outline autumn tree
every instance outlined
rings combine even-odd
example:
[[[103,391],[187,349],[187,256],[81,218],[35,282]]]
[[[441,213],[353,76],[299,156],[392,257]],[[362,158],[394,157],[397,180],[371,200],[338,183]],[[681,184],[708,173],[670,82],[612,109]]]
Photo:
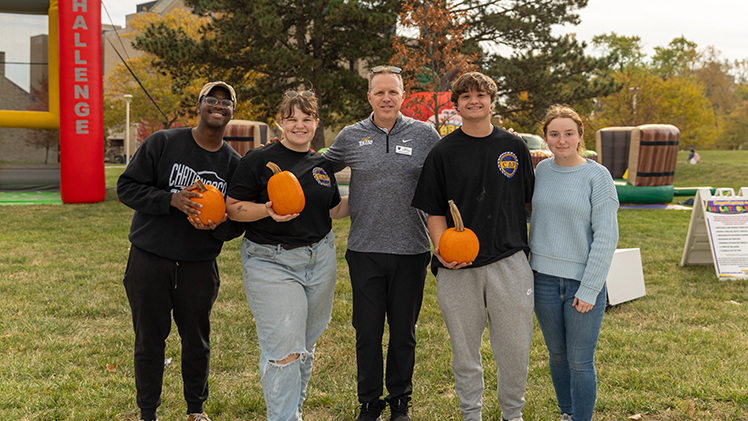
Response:
[[[125,121],[125,103],[122,95],[129,94],[133,96],[130,105],[130,121],[138,126],[136,133],[139,142],[156,130],[195,124],[195,106],[200,87],[208,80],[200,72],[193,74],[186,86],[177,85],[173,76],[167,72],[160,70],[154,63],[156,57],[150,54],[146,54],[127,60],[127,66],[119,63],[106,80],[104,95],[104,123],[105,129],[123,130]],[[188,37],[196,37],[199,29],[207,20],[194,15],[183,9],[176,9],[162,16],[157,13],[139,13],[129,22],[132,29],[131,33],[122,35],[127,42],[132,42],[138,34],[143,34],[148,26],[158,24],[171,28]]]
[[[196,96],[199,91],[199,87],[186,89],[176,93],[171,89],[169,76],[156,71],[151,64],[151,57],[143,56],[128,60],[128,66],[138,77],[143,87],[157,103],[161,112],[155,107],[138,82],[134,80],[128,69],[123,65],[118,65],[109,75],[104,105],[110,107],[105,118],[105,127],[112,128],[124,129],[125,115],[125,102],[123,98],[124,93],[133,95],[130,105],[130,121],[134,123],[145,121],[156,130],[169,128],[175,125],[186,125],[189,121],[188,109],[181,102],[191,99],[194,106]]]
[[[720,148],[731,149],[748,148],[748,98],[739,102],[733,110],[725,117],[723,125],[723,134],[718,144]],[[742,86],[738,89],[748,91],[746,86]],[[748,92],[743,95],[748,96]]]
[[[430,99],[423,96],[410,98],[412,103],[428,109],[428,113],[435,116],[434,121],[435,127],[438,132],[444,123],[438,117],[441,109],[449,104],[449,100],[440,101],[439,93],[450,90],[451,82],[465,72],[475,70],[478,66],[472,63],[477,60],[478,54],[464,54],[462,50],[463,34],[467,26],[464,20],[466,13],[462,11],[456,12],[448,0],[404,0],[398,19],[399,29],[407,34],[416,31],[417,37],[401,36],[393,40],[394,55],[391,60],[392,64],[399,66],[403,69],[403,80],[407,94],[424,91],[430,93]]]
[[[736,88],[734,77],[730,74],[731,67],[729,61],[721,58],[721,54],[712,47],[706,47],[702,60],[699,67],[694,73],[698,81],[704,86],[706,95],[712,103],[713,108],[716,116],[720,118],[725,116],[732,112],[737,103]]]
[[[26,144],[39,148],[45,149],[45,164],[49,163],[49,151],[58,146],[60,140],[59,129],[29,129],[26,137],[24,140]],[[32,103],[25,108],[30,111],[49,111],[49,91],[48,78],[44,77],[38,81],[38,87],[32,87],[31,92],[33,99]]]
[[[324,125],[336,126],[349,123],[366,116],[370,110],[366,100],[366,81],[361,75],[359,66],[362,60],[379,64],[386,63],[392,54],[391,45],[398,3],[394,0],[381,0],[364,2],[332,0],[309,1],[297,0],[259,0],[248,2],[241,0],[187,0],[186,4],[194,8],[201,16],[210,17],[210,22],[202,28],[198,39],[193,39],[178,31],[161,24],[150,25],[144,34],[136,39],[136,47],[156,55],[161,69],[170,72],[183,86],[196,69],[220,77],[238,88],[238,95],[252,99],[254,109],[263,120],[270,121],[275,117],[284,92],[290,89],[314,89],[320,100],[322,118],[311,147],[324,148]]]
[[[700,68],[696,70],[695,75],[699,81],[705,88],[706,94],[710,99],[717,121],[719,132],[719,141],[715,143],[715,148],[735,149],[748,144],[748,127],[745,120],[748,112],[748,89],[740,60],[732,63],[721,57],[721,53],[712,47],[707,47],[704,53]]]
[[[679,128],[681,135],[681,144],[702,147],[710,147],[716,142],[719,134],[716,124],[716,117],[705,88],[693,74],[694,62],[680,62],[690,60],[698,56],[695,51],[695,45],[682,38],[677,38],[667,47],[655,49],[654,60],[648,61],[641,49],[639,37],[625,37],[612,34],[594,37],[592,42],[610,54],[616,57],[618,70],[611,75],[622,88],[607,97],[598,98],[596,113],[592,126],[594,130],[605,127],[616,126],[636,126],[646,124],[672,124]]]

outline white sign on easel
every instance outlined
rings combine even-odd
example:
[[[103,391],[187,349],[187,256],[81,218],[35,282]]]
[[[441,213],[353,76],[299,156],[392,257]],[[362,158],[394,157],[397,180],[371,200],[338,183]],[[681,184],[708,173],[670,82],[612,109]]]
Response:
[[[681,262],[681,266],[688,264],[714,264],[717,276],[722,279],[748,278],[748,188],[742,187],[739,195],[735,195],[732,188],[723,188],[717,189],[714,197],[708,188],[699,188],[696,194],[687,237]]]

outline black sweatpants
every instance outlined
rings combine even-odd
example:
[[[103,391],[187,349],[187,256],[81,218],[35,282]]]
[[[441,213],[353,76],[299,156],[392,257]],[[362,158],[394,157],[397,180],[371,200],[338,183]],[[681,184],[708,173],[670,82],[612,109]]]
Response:
[[[155,412],[160,403],[164,366],[165,342],[170,332],[172,310],[181,340],[182,373],[184,388],[184,397],[188,405],[188,413],[201,412],[203,403],[208,397],[208,383],[210,352],[210,313],[218,293],[220,282],[216,260],[205,261],[173,261],[145,251],[133,245],[130,252],[124,280],[124,284],[132,313],[135,336],[134,355],[134,368],[138,403],[143,419],[155,419]]]
[[[356,252],[348,250],[346,254],[352,286],[353,298],[353,325],[356,330],[356,344],[358,379],[358,397],[361,404],[379,400],[383,393],[383,356],[382,345],[385,317],[388,323],[390,336],[387,353],[386,382],[388,394],[384,401],[409,400],[412,392],[412,378],[414,369],[416,340],[415,327],[422,304],[424,285],[430,253],[411,255],[400,255]]]

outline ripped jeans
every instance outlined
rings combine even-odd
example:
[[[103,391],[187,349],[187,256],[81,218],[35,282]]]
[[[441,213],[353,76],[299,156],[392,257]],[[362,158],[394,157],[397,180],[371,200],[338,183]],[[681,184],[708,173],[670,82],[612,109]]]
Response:
[[[256,328],[261,352],[259,367],[268,421],[302,421],[302,405],[306,397],[306,391],[313,364],[315,344],[329,323],[331,316],[336,274],[336,256],[333,231],[330,231],[325,238],[313,245],[286,250],[281,247],[254,243],[244,238],[241,248],[245,294],[256,323]],[[297,353],[299,357],[287,363],[278,363]]]

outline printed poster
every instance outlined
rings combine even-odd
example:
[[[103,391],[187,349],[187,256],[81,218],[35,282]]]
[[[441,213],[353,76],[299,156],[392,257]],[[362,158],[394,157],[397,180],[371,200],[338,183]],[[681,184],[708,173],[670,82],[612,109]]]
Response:
[[[748,199],[736,196],[731,197],[713,197],[703,201],[704,216],[711,246],[717,274],[720,278],[732,279],[737,278],[748,278]]]

